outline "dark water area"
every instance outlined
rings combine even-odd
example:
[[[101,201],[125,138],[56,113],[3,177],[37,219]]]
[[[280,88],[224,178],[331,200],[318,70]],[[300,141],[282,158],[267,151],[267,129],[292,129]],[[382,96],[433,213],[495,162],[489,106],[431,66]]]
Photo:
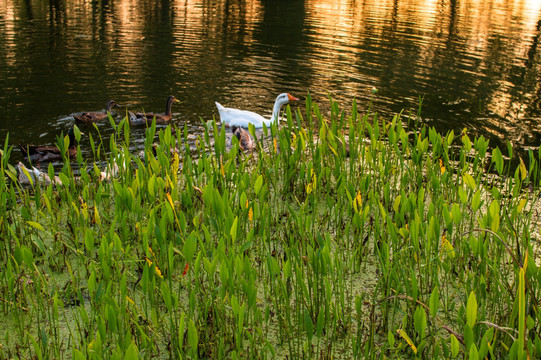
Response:
[[[469,133],[490,137],[492,145],[503,145],[507,139],[519,148],[538,148],[541,142],[541,54],[539,43],[541,36],[541,2],[537,0],[364,0],[110,0],[92,1],[70,0],[0,0],[0,141],[4,142],[9,131],[10,143],[53,143],[58,132],[67,130],[73,122],[72,113],[103,110],[107,99],[113,99],[134,111],[164,112],[166,96],[173,94],[181,101],[173,106],[174,123],[181,126],[187,124],[194,135],[201,131],[201,121],[219,117],[214,102],[270,115],[274,99],[280,92],[289,92],[303,100],[309,92],[325,113],[329,108],[329,95],[347,110],[356,98],[360,109],[371,108],[388,119],[401,110],[416,112],[421,96],[423,121],[441,131],[469,129]],[[134,137],[143,137],[144,130],[135,130]],[[106,134],[110,126],[104,123],[99,126]]]

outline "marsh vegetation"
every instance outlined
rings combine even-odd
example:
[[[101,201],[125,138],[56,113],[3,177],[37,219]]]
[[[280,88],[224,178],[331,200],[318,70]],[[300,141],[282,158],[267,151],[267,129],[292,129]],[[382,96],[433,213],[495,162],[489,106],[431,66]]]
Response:
[[[0,292],[1,322],[0,358],[136,359],[140,358],[233,359],[311,358],[322,359],[374,358],[532,358],[541,356],[539,309],[541,277],[536,252],[539,187],[539,154],[531,151],[519,158],[509,146],[506,158],[483,137],[471,139],[466,132],[441,134],[416,122],[417,114],[399,114],[387,120],[354,104],[344,111],[332,100],[330,114],[322,115],[309,97],[304,107],[286,111],[287,121],[256,134],[256,151],[240,153],[238,143],[226,147],[226,129],[206,121],[204,134],[191,144],[184,129],[147,127],[143,154],[128,151],[133,140],[126,118],[116,125],[111,141],[103,143],[97,127],[87,132],[93,159],[66,160],[61,169],[47,168],[51,180],[56,174],[61,182],[21,186],[10,160],[11,148],[7,139],[1,154],[0,205]],[[59,139],[59,147],[65,150],[67,139]]]

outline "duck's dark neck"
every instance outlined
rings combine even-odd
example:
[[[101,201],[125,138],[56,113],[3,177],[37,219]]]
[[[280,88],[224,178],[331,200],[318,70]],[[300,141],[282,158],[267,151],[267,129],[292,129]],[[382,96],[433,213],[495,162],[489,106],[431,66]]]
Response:
[[[169,97],[167,100],[165,114],[163,115],[168,116],[172,115],[171,114],[171,112],[172,104],[174,99],[173,97]]]
[[[68,134],[69,142],[69,143],[68,147],[74,147],[76,145],[76,141],[74,131],[72,130],[70,130]]]

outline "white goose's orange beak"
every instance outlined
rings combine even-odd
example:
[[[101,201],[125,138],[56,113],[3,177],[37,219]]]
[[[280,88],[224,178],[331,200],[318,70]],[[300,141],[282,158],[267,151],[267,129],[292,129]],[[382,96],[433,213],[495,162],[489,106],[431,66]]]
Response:
[[[288,93],[287,95],[290,102],[291,101],[298,101],[299,99],[295,97]]]

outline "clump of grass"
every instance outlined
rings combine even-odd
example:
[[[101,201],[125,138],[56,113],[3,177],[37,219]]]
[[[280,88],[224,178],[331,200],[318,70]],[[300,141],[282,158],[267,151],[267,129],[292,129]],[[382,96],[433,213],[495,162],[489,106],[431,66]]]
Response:
[[[106,358],[369,358],[392,357],[432,358],[539,357],[541,353],[539,310],[540,276],[535,245],[540,154],[529,152],[525,161],[508,148],[509,159],[482,137],[471,140],[467,133],[442,135],[433,129],[418,124],[407,130],[403,122],[411,117],[399,113],[390,120],[359,110],[355,102],[347,113],[331,100],[331,116],[324,116],[308,96],[305,107],[294,112],[288,106],[285,126],[265,128],[257,137],[257,151],[241,155],[237,143],[226,147],[226,132],[210,120],[195,143],[188,141],[187,129],[148,127],[141,156],[130,150],[134,141],[127,119],[112,125],[115,130],[107,145],[98,130],[89,136],[92,161],[77,157],[76,172],[68,161],[58,173],[61,184],[21,186],[9,161],[11,149],[7,139],[1,153],[0,202],[0,303],[4,327],[0,357],[101,359]]]

